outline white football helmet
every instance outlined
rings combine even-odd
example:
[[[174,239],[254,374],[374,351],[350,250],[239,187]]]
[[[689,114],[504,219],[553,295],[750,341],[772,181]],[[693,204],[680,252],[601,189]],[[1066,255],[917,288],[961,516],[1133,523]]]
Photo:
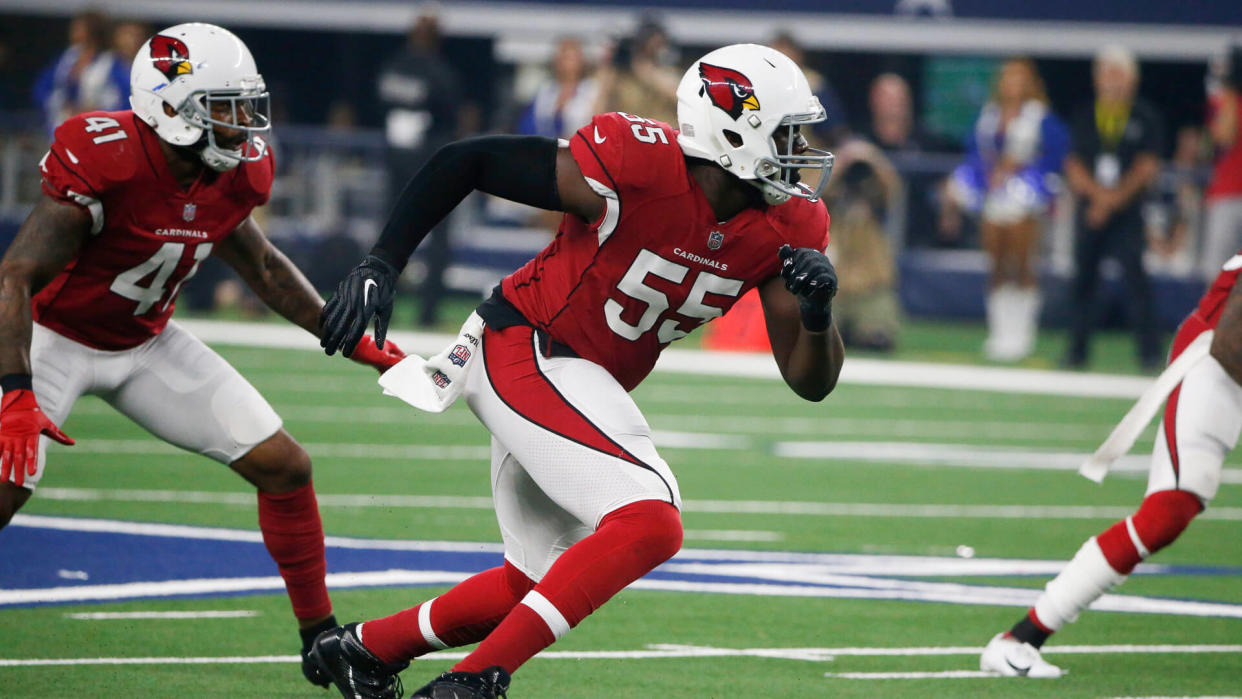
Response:
[[[788,57],[772,48],[753,44],[735,44],[712,51],[694,63],[684,75],[677,90],[679,132],[678,143],[687,156],[709,160],[758,188],[771,206],[784,203],[794,196],[816,201],[829,181],[834,155],[814,148],[795,155],[794,149],[806,143],[797,128],[826,120],[825,111],[799,67]],[[798,181],[797,171],[805,167],[823,171],[814,189]],[[780,128],[787,128],[785,152],[779,153],[774,136]]]
[[[237,36],[218,26],[202,23],[185,23],[163,30],[144,43],[135,58],[131,70],[131,105],[136,114],[151,126],[162,139],[174,145],[197,148],[204,163],[215,171],[228,171],[242,162],[257,161],[263,157],[267,145],[260,135],[270,130],[269,95],[251,53]],[[241,136],[241,140],[235,143],[215,132],[216,125]],[[174,112],[170,116],[165,110],[165,104]],[[228,116],[219,118],[226,107]]]

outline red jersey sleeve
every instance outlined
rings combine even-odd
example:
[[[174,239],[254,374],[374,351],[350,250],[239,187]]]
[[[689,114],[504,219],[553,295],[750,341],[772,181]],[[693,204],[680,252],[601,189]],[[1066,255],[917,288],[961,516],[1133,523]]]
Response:
[[[123,113],[92,112],[71,117],[55,130],[53,143],[39,164],[44,192],[55,199],[83,207],[92,216],[92,234],[102,230],[104,219],[103,199],[113,190],[132,176],[141,155],[141,146],[131,132],[132,126]]]
[[[768,219],[784,240],[794,248],[810,248],[821,251],[826,250],[830,237],[830,216],[822,200],[814,202],[799,198],[793,198],[784,204],[768,208]]]
[[[629,114],[616,112],[594,116],[592,121],[577,132],[570,142],[571,151],[584,176],[623,197],[626,192],[647,190],[672,184],[670,178],[684,169],[680,164],[684,158],[676,141],[676,133],[667,124]],[[600,187],[591,184],[598,192]]]

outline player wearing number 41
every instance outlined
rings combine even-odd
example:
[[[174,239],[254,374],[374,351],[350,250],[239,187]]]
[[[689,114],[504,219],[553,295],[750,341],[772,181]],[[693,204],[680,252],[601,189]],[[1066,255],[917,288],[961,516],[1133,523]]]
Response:
[[[1228,261],[1194,310],[1181,324],[1172,344],[1167,373],[1175,381],[1181,368],[1179,358],[1192,362],[1167,398],[1154,445],[1146,495],[1136,512],[1086,541],[1062,571],[1049,583],[1034,605],[1010,630],[996,635],[985,648],[980,660],[981,669],[1007,676],[1056,679],[1064,672],[1041,657],[1040,649],[1046,640],[1065,624],[1076,620],[1080,613],[1109,590],[1122,583],[1140,561],[1173,543],[1215,496],[1220,484],[1224,459],[1236,445],[1242,428],[1242,283],[1242,252]],[[1209,337],[1206,357],[1192,359]]]
[[[99,396],[160,439],[227,464],[258,489],[259,521],[265,543],[283,576],[306,645],[321,628],[335,626],[325,583],[324,543],[307,454],[283,428],[274,410],[232,366],[170,319],[179,290],[210,253],[222,258],[274,310],[316,336],[322,300],[295,266],[263,236],[250,211],[267,200],[273,172],[272,155],[261,136],[268,130],[265,85],[246,46],[234,35],[210,24],[181,24],[155,35],[142,46],[131,67],[132,111],[89,113],[69,119],[56,130],[54,143],[40,163],[43,193],[0,263],[0,497],[0,527],[27,501],[43,474],[48,439],[73,444],[58,428],[83,393]],[[367,337],[352,358],[383,371],[404,357],[391,343],[382,351]]]
[[[409,182],[371,254],[344,279],[324,310],[324,348],[349,354],[374,316],[379,343],[392,309],[394,282],[418,242],[474,189],[565,214],[555,239],[531,261],[505,279],[468,322],[446,372],[433,374],[437,389],[462,391],[473,411],[492,434],[491,481],[506,563],[468,579],[438,598],[392,616],[338,628],[319,637],[310,655],[346,696],[391,697],[398,695],[397,673],[413,658],[441,648],[483,643],[415,697],[493,697],[507,689],[510,673],[579,623],[613,595],[678,552],[683,537],[677,481],[652,442],[650,429],[628,393],[650,372],[662,348],[728,310],[745,291],[758,287],[775,359],[789,387],[806,400],[820,401],[835,387],[843,359],[842,343],[830,316],[837,275],[824,253],[830,217],[818,198],[829,177],[832,155],[809,149],[799,129],[826,118],[797,65],[775,49],[738,44],[711,52],[692,65],[677,88],[679,130],[641,116],[619,113],[598,115],[567,142],[538,137],[487,136],[447,145]],[[816,188],[800,182],[799,168],[819,169]]]

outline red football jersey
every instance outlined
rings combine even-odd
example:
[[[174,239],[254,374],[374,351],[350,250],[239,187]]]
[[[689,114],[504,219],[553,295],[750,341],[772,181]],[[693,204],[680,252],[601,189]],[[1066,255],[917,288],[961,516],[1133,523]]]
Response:
[[[1201,300],[1195,313],[1211,328],[1216,327],[1227,299],[1233,289],[1242,270],[1242,251],[1224,264],[1221,272]]]
[[[606,368],[629,391],[651,371],[661,350],[705,322],[726,312],[742,294],[779,273],[778,249],[784,244],[825,250],[828,240],[829,216],[823,204],[795,198],[780,206],[745,210],[724,223],[717,221],[704,194],[688,170],[674,130],[666,124],[623,113],[599,114],[570,141],[571,152],[591,187],[606,198],[606,208],[599,220],[588,223],[566,214],[554,240],[537,256],[502,282],[502,294],[531,322],[581,356]]]
[[[55,130],[53,145],[40,163],[44,192],[57,199],[84,207],[92,216],[92,233],[74,260],[33,299],[33,319],[58,333],[91,347],[110,351],[134,347],[161,332],[172,313],[179,290],[221,239],[229,234],[268,198],[273,176],[271,150],[261,161],[241,164],[234,170],[217,174],[207,170],[187,189],[182,189],[168,168],[154,130],[129,111],[88,113],[72,117]]]

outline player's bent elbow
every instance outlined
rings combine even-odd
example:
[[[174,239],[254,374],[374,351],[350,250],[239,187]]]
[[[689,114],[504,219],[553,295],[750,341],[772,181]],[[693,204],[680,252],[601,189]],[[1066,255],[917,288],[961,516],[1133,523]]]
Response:
[[[4,260],[0,265],[0,289],[8,291],[14,288],[29,288],[36,273],[36,269],[33,263],[25,261]]]

